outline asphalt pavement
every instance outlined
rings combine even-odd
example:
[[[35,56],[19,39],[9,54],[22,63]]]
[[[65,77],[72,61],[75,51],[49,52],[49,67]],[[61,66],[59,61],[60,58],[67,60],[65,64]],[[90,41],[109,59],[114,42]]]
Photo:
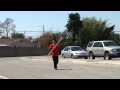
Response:
[[[107,64],[114,65],[118,65],[119,67],[120,63],[120,58],[112,58],[112,60],[104,60],[103,57],[98,57],[94,59],[88,59],[80,58],[76,59],[68,58],[62,58],[60,54],[59,57],[60,62],[67,62],[78,63],[82,63],[80,64],[84,63],[83,64],[87,63],[85,64],[89,63],[102,64]],[[29,58],[35,61],[40,61],[38,60],[42,61],[41,60],[45,61],[52,60],[51,56],[32,56],[28,57],[24,57],[20,59],[28,59]]]
[[[54,70],[53,65],[52,57],[50,56],[25,56],[23,57],[1,57],[0,60],[0,79],[120,79],[120,58],[115,58],[111,60],[103,60],[103,58],[96,58],[95,60],[80,58],[76,59],[66,58],[62,58],[60,55],[59,58],[58,70]]]

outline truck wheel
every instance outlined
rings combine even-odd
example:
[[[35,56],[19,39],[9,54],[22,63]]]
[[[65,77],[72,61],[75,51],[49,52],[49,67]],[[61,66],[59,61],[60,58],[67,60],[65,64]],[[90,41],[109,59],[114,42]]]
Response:
[[[109,54],[109,52],[105,52],[104,57],[105,60],[111,60],[111,58]]]

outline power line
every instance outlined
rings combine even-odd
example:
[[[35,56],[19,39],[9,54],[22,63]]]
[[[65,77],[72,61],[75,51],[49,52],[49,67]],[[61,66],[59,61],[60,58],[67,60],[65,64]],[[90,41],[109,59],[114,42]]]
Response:
[[[44,32],[42,31],[15,31],[18,32]]]

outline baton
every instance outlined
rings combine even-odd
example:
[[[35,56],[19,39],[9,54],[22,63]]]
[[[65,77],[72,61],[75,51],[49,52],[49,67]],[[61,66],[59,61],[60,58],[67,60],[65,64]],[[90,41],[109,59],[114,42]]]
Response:
[[[48,55],[52,54],[51,53],[59,43],[63,38],[62,36],[58,42],[49,53]]]

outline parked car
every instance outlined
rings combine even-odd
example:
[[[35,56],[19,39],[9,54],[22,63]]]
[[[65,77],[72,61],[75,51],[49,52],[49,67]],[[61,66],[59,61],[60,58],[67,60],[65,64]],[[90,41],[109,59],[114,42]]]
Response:
[[[110,40],[105,40],[101,41],[95,41],[89,42],[86,49],[87,53],[87,55],[88,55],[90,59],[95,59],[95,57],[104,57],[105,60],[111,60],[111,58],[113,58],[120,57],[120,46],[117,45],[114,41]]]
[[[77,58],[84,57],[86,60],[88,57],[86,51],[79,46],[66,46],[61,52],[61,56],[64,58],[68,58],[66,57],[70,58],[68,57],[73,58]]]

